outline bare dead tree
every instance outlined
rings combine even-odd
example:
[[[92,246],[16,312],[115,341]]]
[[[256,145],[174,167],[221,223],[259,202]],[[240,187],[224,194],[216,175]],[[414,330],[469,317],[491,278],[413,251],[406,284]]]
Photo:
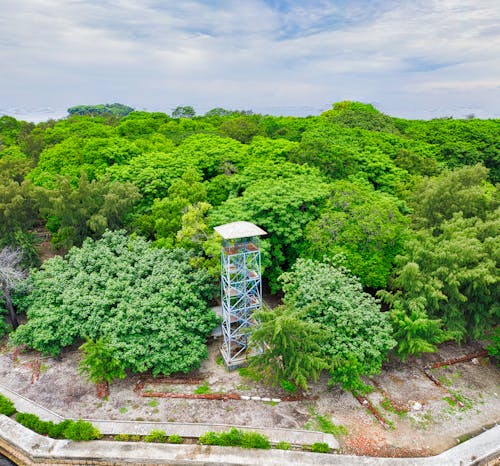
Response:
[[[22,251],[19,249],[14,249],[8,246],[0,250],[0,285],[7,308],[8,309],[9,319],[14,330],[19,326],[19,322],[13,306],[11,295],[11,290],[14,290],[26,277],[26,273],[22,269],[20,265],[22,258]]]

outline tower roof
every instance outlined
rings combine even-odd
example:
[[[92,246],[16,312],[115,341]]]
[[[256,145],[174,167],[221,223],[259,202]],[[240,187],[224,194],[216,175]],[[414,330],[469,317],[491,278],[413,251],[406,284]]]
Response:
[[[214,229],[222,238],[227,239],[235,239],[248,237],[261,236],[268,233],[256,225],[250,222],[244,221],[238,221],[214,227]]]

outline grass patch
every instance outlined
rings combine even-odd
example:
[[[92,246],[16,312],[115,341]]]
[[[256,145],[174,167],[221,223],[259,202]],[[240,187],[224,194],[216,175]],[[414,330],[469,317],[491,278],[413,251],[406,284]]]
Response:
[[[166,443],[167,439],[166,433],[164,431],[158,430],[152,430],[148,436],[144,437],[144,441],[150,443]]]
[[[157,406],[158,406],[158,401],[156,400],[152,400],[148,402],[148,406],[153,407],[153,408]]]
[[[211,393],[211,389],[207,381],[205,381],[194,390],[194,394],[209,394]]]
[[[305,426],[304,426],[306,430],[310,430],[314,428],[316,430],[333,435],[337,438],[343,436],[348,435],[348,431],[346,427],[342,425],[337,425],[332,422],[330,418],[323,416],[319,414],[315,411],[314,407],[309,407],[309,412],[313,419],[307,422]]]
[[[285,441],[279,441],[275,446],[276,449],[285,450],[290,450],[291,446],[291,444]]]
[[[119,410],[120,413],[123,414],[124,414],[128,411],[126,407],[121,407]]]
[[[250,368],[246,367],[243,367],[238,369],[238,371],[239,375],[245,378],[247,378],[254,381],[255,382],[259,382],[262,380],[263,376],[262,374]]]
[[[328,444],[322,442],[319,442],[311,444],[310,449],[311,452],[320,453],[328,453],[330,452],[330,448],[328,445]]]
[[[403,409],[399,409],[391,403],[391,402],[387,397],[383,397],[385,398],[380,402],[380,406],[385,410],[401,417],[405,416],[407,413],[407,411]]]
[[[182,444],[183,442],[183,438],[179,435],[175,434],[171,434],[173,435],[168,436],[167,441],[168,443],[175,444]]]
[[[203,445],[234,446],[245,448],[270,449],[271,446],[268,438],[260,433],[249,431],[243,431],[233,428],[226,432],[222,432],[218,433],[210,431],[203,435],[199,439],[199,443]]]
[[[455,370],[452,374],[448,376],[444,374],[441,375],[437,377],[440,383],[443,385],[447,386],[451,386],[455,381],[463,376],[462,372],[458,370]]]

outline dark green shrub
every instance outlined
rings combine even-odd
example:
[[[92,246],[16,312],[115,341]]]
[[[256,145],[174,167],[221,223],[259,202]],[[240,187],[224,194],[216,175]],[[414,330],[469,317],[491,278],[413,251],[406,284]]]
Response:
[[[224,446],[241,446],[242,432],[235,428],[231,428],[229,432],[222,432],[218,434],[218,441],[217,445]]]
[[[218,433],[210,431],[199,438],[199,443],[206,445],[231,446],[239,446],[245,448],[251,448],[270,449],[270,442],[265,436],[256,432],[247,432],[241,431],[235,428],[229,430],[231,431]]]
[[[268,438],[260,433],[254,432],[242,432],[241,437],[241,442],[240,446],[243,448],[251,448],[266,449],[270,449],[271,446]]]
[[[280,382],[281,387],[288,393],[294,394],[297,390],[297,386],[291,382],[285,379],[281,379]]]
[[[48,427],[48,431],[47,433],[49,437],[57,439],[61,439],[65,438],[64,433],[67,428],[71,423],[72,421],[68,420],[64,420],[61,422],[56,424],[52,422],[50,422]]]
[[[490,343],[486,348],[490,356],[494,357],[496,360],[498,365],[500,366],[500,327],[497,327],[490,337]]]
[[[1,338],[7,334],[12,330],[11,326],[6,323],[8,322],[6,322],[1,314],[1,309],[0,312],[0,338]]]
[[[38,433],[42,435],[47,435],[49,430],[49,423],[41,420],[39,417],[33,414],[20,412],[16,414],[16,421],[25,427]]]
[[[64,420],[59,423],[55,423],[51,421],[44,421],[34,414],[26,413],[16,413],[16,421],[25,427],[30,429],[42,435],[47,435],[52,438],[59,439],[63,438],[76,441],[85,441],[98,439],[102,436],[97,428],[96,428],[89,422],[81,420],[76,421],[68,420]]]
[[[153,443],[165,443],[167,438],[165,432],[160,430],[152,430],[149,435],[144,438],[145,443],[146,442]]]
[[[291,447],[290,443],[289,443],[285,441],[279,441],[275,446],[276,449],[285,450],[289,450]]]
[[[6,397],[0,394],[0,414],[5,414],[3,415],[9,416],[13,415],[16,411],[16,410],[12,401]]]
[[[179,435],[175,434],[168,436],[167,442],[170,443],[175,444],[179,444],[183,443],[183,438]]]
[[[203,445],[218,445],[219,437],[217,433],[212,431],[208,431],[210,432],[207,432],[203,435],[199,437],[199,443]]]
[[[327,443],[318,442],[317,443],[313,443],[310,448],[311,450],[311,452],[322,453],[328,453],[330,452],[330,448]]]
[[[93,426],[90,422],[85,421],[81,420],[75,421],[69,421],[68,425],[64,431],[64,437],[67,439],[77,441],[86,441],[98,439],[102,436],[99,430]]]

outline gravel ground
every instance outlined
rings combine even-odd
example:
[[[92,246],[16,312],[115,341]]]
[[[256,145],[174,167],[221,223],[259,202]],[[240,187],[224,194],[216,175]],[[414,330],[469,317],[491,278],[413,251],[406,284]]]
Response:
[[[344,425],[349,433],[340,438],[342,453],[378,456],[420,456],[437,454],[500,420],[500,370],[486,358],[447,366],[432,370],[432,374],[444,387],[438,387],[419,369],[435,361],[443,360],[478,351],[475,345],[459,347],[451,343],[441,347],[439,352],[420,359],[413,359],[404,364],[392,360],[380,374],[369,381],[376,389],[366,397],[387,422],[390,428],[384,428],[376,418],[350,394],[338,388],[327,389],[327,378],[323,377],[312,386],[309,394],[318,399],[276,403],[258,401],[173,399],[141,397],[134,392],[140,376],[130,376],[112,384],[109,400],[97,400],[95,386],[87,382],[77,371],[79,355],[76,350],[68,350],[58,358],[41,358],[39,377],[33,363],[41,357],[32,351],[17,355],[4,347],[0,355],[0,382],[15,391],[64,416],[103,419],[219,423],[258,427],[305,428],[319,429],[317,415],[325,416],[337,425]],[[240,376],[237,371],[227,372],[217,361],[217,341],[210,344],[209,357],[199,370],[189,375],[202,381],[191,384],[146,383],[143,390],[183,393],[192,393],[200,385],[206,382],[212,392],[278,397],[286,395],[280,390],[267,388]],[[399,410],[408,411],[399,414],[388,405],[388,400]],[[462,408],[457,401],[464,403]]]

